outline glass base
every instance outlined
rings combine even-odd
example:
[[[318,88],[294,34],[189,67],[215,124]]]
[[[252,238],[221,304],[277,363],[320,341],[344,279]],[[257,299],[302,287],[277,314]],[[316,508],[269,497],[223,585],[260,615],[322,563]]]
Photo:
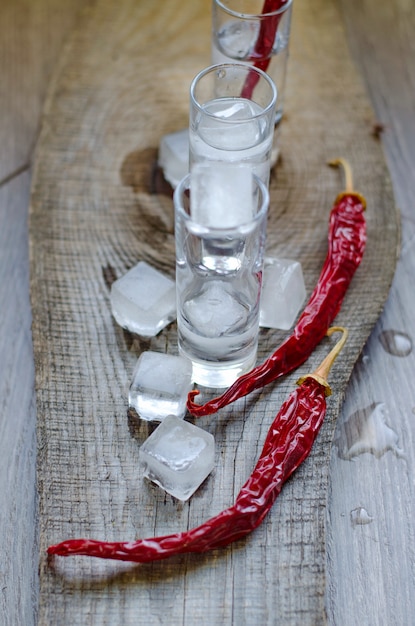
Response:
[[[246,359],[242,361],[222,363],[214,363],[206,361],[198,361],[192,360],[192,380],[199,385],[212,388],[227,388],[240,376],[254,367],[256,360],[256,351]]]

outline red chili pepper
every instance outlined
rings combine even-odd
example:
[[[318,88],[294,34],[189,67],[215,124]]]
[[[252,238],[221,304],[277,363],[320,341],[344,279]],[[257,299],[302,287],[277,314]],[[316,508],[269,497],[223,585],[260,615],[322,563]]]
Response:
[[[271,382],[297,368],[306,360],[323,337],[339,311],[348,287],[355,272],[361,261],[364,252],[366,240],[366,223],[363,215],[366,205],[364,197],[353,190],[352,175],[350,165],[342,158],[330,163],[343,166],[346,179],[346,190],[338,195],[330,216],[328,244],[328,252],[317,284],[292,333],[266,361],[240,377],[220,396],[213,399],[202,405],[194,403],[195,396],[199,394],[198,390],[191,391],[188,396],[187,407],[191,414],[198,417],[213,413],[230,403]]]
[[[263,16],[260,21],[260,28],[255,47],[249,59],[253,62],[253,66],[266,72],[271,59],[271,55],[275,40],[275,37],[282,14],[270,15],[283,7],[287,0],[265,0],[262,11]],[[255,87],[259,79],[258,75],[253,72],[249,73],[241,93],[241,97],[250,98]]]
[[[48,553],[62,556],[79,555],[143,563],[167,558],[174,555],[190,552],[202,552],[223,547],[234,541],[243,537],[259,526],[280,492],[284,483],[309,454],[324,418],[326,407],[325,397],[331,393],[327,380],[330,368],[346,341],[347,333],[346,329],[334,327],[328,330],[329,335],[336,331],[342,331],[342,337],[318,368],[312,373],[301,378],[298,382],[299,386],[285,401],[269,430],[261,454],[252,474],[239,493],[233,506],[223,511],[200,526],[185,532],[164,536],[144,539],[131,542],[106,542],[84,539],[73,539],[48,547]]]

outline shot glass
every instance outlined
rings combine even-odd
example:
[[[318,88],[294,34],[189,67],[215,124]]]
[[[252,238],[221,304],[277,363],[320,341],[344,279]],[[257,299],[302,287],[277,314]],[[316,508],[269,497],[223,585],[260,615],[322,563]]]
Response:
[[[175,217],[177,314],[179,352],[193,362],[193,380],[203,386],[216,388],[227,387],[240,375],[252,368],[256,360],[259,326],[259,309],[269,196],[267,188],[257,176],[250,174],[252,178],[251,194],[252,200],[251,213],[235,223],[231,220],[224,226],[204,217],[192,200],[195,178],[192,172],[180,182],[174,193]]]
[[[231,63],[211,66],[201,71],[192,81],[190,90],[189,153],[190,171],[195,164],[207,161],[217,161],[248,164],[254,172],[267,186],[269,181],[271,154],[273,139],[277,93],[274,83],[266,73],[259,69],[242,64]],[[248,97],[241,94],[248,81],[254,81],[255,85]]]
[[[237,62],[256,66],[267,72],[276,85],[278,96],[275,119],[276,129],[274,144],[274,149],[278,149],[278,127],[283,114],[284,96],[289,48],[292,6],[292,0],[281,0],[274,3],[277,8],[271,12],[264,11],[264,0],[212,0],[212,39],[211,58],[213,64]],[[253,84],[253,80],[245,86],[245,91],[248,95]]]

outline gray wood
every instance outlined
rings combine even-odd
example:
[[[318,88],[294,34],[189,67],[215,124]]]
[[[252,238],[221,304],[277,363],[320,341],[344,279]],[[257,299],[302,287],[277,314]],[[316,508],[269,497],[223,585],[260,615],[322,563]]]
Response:
[[[413,456],[412,409],[414,405],[410,384],[413,370],[413,357],[395,358],[385,353],[378,339],[382,330],[393,328],[407,332],[413,339],[412,292],[407,288],[413,274],[412,240],[413,236],[412,200],[414,191],[413,162],[413,75],[415,67],[413,49],[413,15],[411,3],[397,0],[387,5],[365,0],[364,4],[355,2],[345,3],[343,8],[349,24],[349,40],[358,66],[362,68],[378,118],[388,125],[381,138],[394,186],[394,192],[404,220],[403,249],[389,300],[352,379],[343,413],[345,419],[373,401],[385,401],[389,414],[386,420],[399,436],[398,443],[411,464]],[[0,522],[3,549],[1,564],[0,624],[31,624],[36,570],[32,506],[34,471],[33,437],[34,413],[30,390],[33,369],[27,289],[24,278],[27,274],[25,223],[29,176],[23,173],[2,187],[0,195],[0,309],[2,313],[0,332],[0,361],[3,365],[0,394],[1,461]],[[331,470],[334,499],[330,500],[328,512],[333,526],[330,539],[333,543],[329,552],[330,599],[330,623],[412,624],[413,573],[411,566],[413,543],[410,521],[413,517],[410,472],[401,471],[402,461],[389,452],[380,459],[356,457],[352,463],[338,458],[336,445]],[[71,26],[71,12],[76,10],[73,2],[7,2],[1,2],[1,62],[3,86],[1,93],[1,145],[2,181],[21,167],[27,168],[28,157],[38,124],[38,117],[49,72],[56,58],[62,32]],[[369,525],[351,527],[350,511],[364,505],[375,520]],[[24,280],[16,288],[11,281],[15,275]],[[376,495],[376,510],[369,506]],[[379,490],[379,483],[386,483],[386,488]]]
[[[375,626],[394,624],[402,626],[415,623],[414,605],[415,587],[414,489],[415,427],[414,419],[415,403],[413,380],[415,357],[413,350],[415,332],[413,276],[415,272],[413,199],[415,194],[415,134],[414,115],[415,53],[414,42],[415,14],[413,2],[385,3],[365,0],[341,3],[348,29],[350,48],[361,69],[376,112],[376,119],[385,126],[381,137],[393,182],[395,196],[402,215],[402,249],[391,291],[381,318],[373,331],[353,374],[339,421],[331,458],[328,536],[328,574],[327,605],[331,623],[347,626],[362,623]],[[371,425],[370,444],[360,448],[362,453],[349,460],[344,458],[345,442],[358,440],[366,432]],[[409,350],[391,351],[381,338],[394,331],[402,335],[402,347]],[[364,524],[354,524],[352,512],[364,507],[370,517],[363,518]],[[370,417],[373,403],[379,403],[374,417]],[[367,450],[372,446],[377,455]]]
[[[285,489],[265,523],[252,537],[219,553],[202,557],[193,555],[143,567],[77,558],[47,562],[44,551],[48,544],[74,535],[117,540],[164,533],[193,526],[230,504],[252,468],[270,422],[293,385],[296,375],[199,423],[216,435],[218,450],[216,471],[190,502],[183,506],[142,481],[138,463],[138,448],[149,428],[127,417],[126,391],[136,358],[143,348],[176,351],[175,325],[150,342],[133,341],[115,325],[109,309],[108,274],[120,275],[142,257],[173,275],[172,206],[165,196],[148,192],[151,166],[161,134],[187,124],[187,89],[192,76],[209,60],[209,7],[172,2],[157,6],[125,0],[117,3],[100,0],[85,15],[63,55],[47,103],[43,131],[38,147],[31,205],[31,289],[38,411],[41,583],[40,624],[164,623],[313,624],[324,621],[326,576],[324,531],[330,446],[337,415],[352,368],[382,308],[394,273],[398,235],[397,218],[381,148],[371,131],[372,112],[358,76],[349,58],[340,15],[332,1],[298,2],[295,6],[286,119],[283,130],[283,159],[272,180],[269,252],[301,259],[309,293],[313,287],[326,251],[327,216],[341,184],[339,173],[329,169],[324,162],[340,154],[348,158],[355,168],[357,183],[368,199],[369,247],[338,321],[350,327],[351,339],[333,373],[334,394],[330,401],[327,420],[312,454]],[[261,332],[260,359],[270,352],[283,337],[283,333]],[[307,367],[313,367],[329,347],[324,341]]]
[[[27,216],[30,176],[27,172],[0,189],[0,300],[1,322],[0,359],[1,365],[0,398],[0,525],[3,546],[1,555],[0,578],[0,623],[7,625],[17,623],[34,624],[34,601],[36,595],[38,555],[36,517],[35,463],[36,459],[34,378],[33,355],[30,328],[31,319],[28,291]]]
[[[0,65],[1,69],[0,114],[0,360],[1,366],[0,389],[0,533],[2,540],[0,563],[0,622],[1,626],[31,625],[36,622],[38,559],[35,471],[36,460],[34,374],[33,353],[31,335],[31,315],[28,288],[29,277],[27,219],[30,184],[30,162],[39,127],[40,115],[49,77],[65,33],[73,25],[79,2],[63,3],[58,0],[3,0],[0,4]]]

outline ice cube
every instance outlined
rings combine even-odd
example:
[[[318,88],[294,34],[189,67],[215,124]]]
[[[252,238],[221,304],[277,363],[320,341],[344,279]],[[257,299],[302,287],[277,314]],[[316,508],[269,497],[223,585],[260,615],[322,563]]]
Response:
[[[303,304],[306,296],[306,292],[302,270],[300,262],[291,260],[265,257],[262,289],[260,305],[260,326],[265,327],[287,330],[292,327]]]
[[[193,221],[206,226],[220,228],[230,228],[250,222],[253,217],[254,206],[253,197],[253,175],[251,167],[244,165],[210,161],[198,163],[193,166],[191,174],[191,216]]]
[[[175,282],[145,262],[140,262],[123,276],[112,284],[111,291],[111,301],[112,313],[118,324],[127,329],[144,337],[150,337],[154,336],[175,319],[176,311],[176,303]]]
[[[167,415],[172,414],[179,418],[183,418],[185,414],[187,395],[192,386],[192,366],[191,361],[183,357],[149,351],[145,351],[140,356],[135,367],[129,391],[129,406],[134,408],[140,417],[145,420],[162,421]]]
[[[236,151],[253,148],[264,141],[267,123],[261,115],[265,111],[260,105],[252,101],[223,98],[217,98],[206,103],[203,108],[207,114],[202,116],[197,129],[199,135],[207,145],[223,150]]]
[[[167,492],[180,500],[185,501],[193,494],[214,468],[214,437],[206,431],[188,422],[169,414],[164,420],[140,447],[139,454],[140,462],[144,469],[144,476],[158,485]]]
[[[158,163],[163,170],[165,179],[175,188],[183,177],[189,172],[189,131],[187,127],[186,129],[165,135],[161,140],[159,148]]]
[[[208,337],[219,337],[232,331],[246,327],[249,312],[244,304],[238,300],[236,296],[228,291],[229,288],[226,282],[216,281],[210,281],[203,285],[202,290],[192,298],[185,301],[183,307],[189,325],[196,329],[199,334]]]

